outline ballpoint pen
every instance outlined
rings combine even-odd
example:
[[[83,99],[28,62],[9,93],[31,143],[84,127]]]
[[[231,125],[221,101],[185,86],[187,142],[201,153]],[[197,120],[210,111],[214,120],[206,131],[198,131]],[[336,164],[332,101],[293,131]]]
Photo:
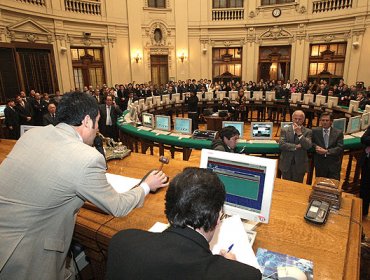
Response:
[[[234,245],[235,244],[231,244],[228,248],[227,253],[229,253],[232,249]]]

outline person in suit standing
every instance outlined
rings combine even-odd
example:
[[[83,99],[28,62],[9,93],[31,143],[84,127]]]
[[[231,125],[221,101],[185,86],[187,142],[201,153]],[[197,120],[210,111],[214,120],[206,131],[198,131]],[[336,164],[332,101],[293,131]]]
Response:
[[[165,213],[170,225],[163,233],[154,233],[136,229],[123,230],[115,235],[110,242],[108,251],[107,276],[108,280],[123,279],[221,279],[261,279],[261,272],[257,269],[235,260],[235,255],[222,249],[219,255],[213,255],[209,247],[209,243],[212,239],[220,220],[222,208],[225,200],[226,194],[223,183],[213,171],[205,169],[191,167],[185,169],[172,180],[165,196]]]
[[[65,94],[58,106],[57,113],[59,124],[55,127],[50,125],[31,129],[18,140],[10,153],[0,166],[0,279],[47,279],[60,280],[64,279],[66,258],[71,241],[75,224],[76,214],[82,206],[88,200],[104,211],[115,216],[124,216],[136,207],[142,206],[146,195],[150,190],[154,191],[159,188],[167,186],[167,176],[161,171],[152,171],[140,186],[123,193],[117,193],[106,179],[106,165],[105,158],[92,146],[98,130],[98,122],[100,118],[97,101],[90,95],[79,92]]]
[[[32,107],[30,103],[30,101],[24,101],[24,98],[21,97],[21,95],[16,95],[15,99],[16,103],[15,109],[19,115],[20,117],[20,125],[33,125],[33,112]]]
[[[303,179],[308,167],[308,159],[307,150],[311,149],[312,143],[312,131],[309,129],[303,126],[305,120],[305,116],[304,112],[300,110],[296,110],[292,116],[293,125],[282,128],[279,141],[279,147],[281,151],[279,162],[279,169],[281,170],[283,179],[289,180],[302,183]]]
[[[363,202],[363,206],[362,208],[364,217],[368,215],[370,199],[370,126],[369,126],[361,138],[361,142],[365,147],[365,149],[360,159],[361,173],[361,177],[360,198],[361,198]]]
[[[35,93],[35,97],[32,103],[33,110],[34,114],[34,125],[41,126],[43,125],[43,117],[47,110],[47,104],[41,98],[41,97],[40,93]]]
[[[312,129],[312,145],[315,150],[314,157],[314,161],[316,177],[332,178],[340,181],[340,175],[342,159],[343,149],[343,140],[344,136],[342,131],[333,127],[332,126],[333,119],[332,115],[328,112],[323,112],[320,117],[320,127],[316,127]]]
[[[45,126],[51,124],[55,126],[56,124],[57,126],[56,109],[56,105],[53,103],[49,103],[48,106],[48,113],[44,114],[43,119],[43,125]]]
[[[8,130],[8,138],[13,139],[17,140],[20,136],[20,121],[19,116],[15,109],[15,103],[14,99],[8,99],[6,108],[4,109],[5,123],[6,126]]]
[[[118,139],[118,132],[117,121],[118,117],[122,115],[122,111],[120,109],[113,101],[113,96],[109,94],[106,98],[106,104],[103,104],[99,106],[100,115],[99,126],[100,132],[105,136],[114,139],[116,142]]]

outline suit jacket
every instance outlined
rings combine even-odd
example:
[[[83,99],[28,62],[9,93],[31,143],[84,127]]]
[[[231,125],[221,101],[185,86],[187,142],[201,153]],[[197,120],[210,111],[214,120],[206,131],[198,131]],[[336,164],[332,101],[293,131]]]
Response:
[[[19,131],[20,122],[18,113],[16,112],[14,108],[13,109],[8,106],[4,109],[5,123],[5,125],[8,127],[12,126],[13,127],[17,127]]]
[[[321,171],[320,173],[326,176],[323,177],[331,177],[325,174],[331,174],[336,173],[337,175],[335,179],[339,180],[342,160],[343,148],[343,132],[331,126],[330,130],[328,146],[328,152],[326,156],[320,154],[314,153],[314,161],[316,172]],[[323,127],[315,127],[312,131],[312,145],[315,149],[317,145],[325,149],[325,144],[323,134]]]
[[[53,117],[49,114],[51,113],[46,113],[48,114],[44,114],[43,119],[43,125],[46,126],[50,124],[55,125],[53,126],[57,125],[57,119],[56,117],[52,118]]]
[[[122,112],[118,106],[116,106],[112,105],[111,108],[110,112],[110,116],[112,121],[112,126],[117,126],[117,120],[122,114]],[[99,107],[100,114],[99,125],[100,128],[105,127],[106,125],[107,111],[106,104],[101,104]]]
[[[309,128],[302,127],[302,136],[300,140],[296,140],[292,124],[290,126],[282,128],[279,143],[279,147],[281,151],[279,163],[279,169],[283,172],[287,172],[291,167],[294,163],[302,173],[305,173],[308,167],[308,159],[307,150],[311,149],[312,143],[311,141],[312,137],[312,132]],[[296,144],[301,144],[301,148],[296,150]]]
[[[170,227],[162,233],[154,233],[133,229],[121,231],[112,238],[109,246],[107,270],[107,275],[109,280],[118,279],[162,279],[231,279],[235,280],[240,279],[261,279],[261,275],[260,271],[254,268],[236,261],[229,260],[219,255],[213,255],[209,248],[207,240],[199,233],[187,227],[183,228]]]
[[[39,280],[64,279],[64,269],[65,259],[71,242],[76,216],[78,211],[86,200],[90,201],[105,211],[115,216],[122,216],[131,211],[134,207],[142,205],[145,195],[143,188],[135,188],[128,192],[119,195],[107,181],[105,174],[106,166],[104,157],[95,149],[83,143],[74,128],[62,122],[55,127],[51,125],[32,129],[23,135],[17,142],[13,149],[0,166],[0,266],[0,279],[35,279]]]
[[[30,102],[24,102],[24,107],[19,104],[16,104],[15,109],[18,113],[20,117],[20,124],[28,125],[32,125],[33,123],[33,110],[31,105]],[[31,121],[27,121],[27,117],[31,117]]]

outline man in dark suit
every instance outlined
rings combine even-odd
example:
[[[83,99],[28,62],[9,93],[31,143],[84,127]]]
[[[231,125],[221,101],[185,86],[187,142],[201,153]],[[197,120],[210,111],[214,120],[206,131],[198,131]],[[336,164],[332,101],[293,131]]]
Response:
[[[118,134],[117,121],[118,117],[122,115],[122,112],[118,106],[113,103],[113,96],[109,94],[106,98],[106,104],[103,104],[99,106],[100,115],[101,117],[99,121],[99,129],[102,134],[107,137],[109,137],[115,140],[118,140]]]
[[[33,125],[33,112],[31,104],[27,100],[27,103],[20,95],[16,95],[15,102],[16,100],[16,104],[15,109],[19,115],[20,117],[20,124],[23,125]]]
[[[342,158],[343,150],[343,132],[340,130],[333,127],[332,126],[333,119],[331,114],[327,112],[323,112],[320,117],[320,127],[313,128],[312,133],[312,143],[315,150],[314,161],[316,177],[321,177],[332,178],[340,181],[340,175]]]
[[[305,116],[304,111],[298,110],[293,113],[292,118],[293,124],[289,126],[282,128],[279,142],[279,146],[281,151],[279,163],[279,169],[281,170],[283,179],[294,181],[302,183],[303,179],[308,167],[308,158],[307,151],[311,148],[312,144],[311,140],[312,136],[312,131],[309,129],[304,127],[303,124],[305,120]]]
[[[219,222],[226,194],[223,184],[214,172],[210,170],[197,168],[187,168],[172,180],[166,194],[165,201],[165,212],[171,227],[161,233],[154,233],[133,229],[121,231],[113,237],[110,243],[108,252],[107,275],[108,279],[220,279],[261,279],[261,274],[259,270],[236,261],[233,253],[221,250],[220,255],[213,255],[209,247],[209,243],[213,237],[214,233]]]
[[[5,120],[5,124],[8,130],[9,138],[17,140],[19,138],[20,134],[20,122],[18,113],[15,110],[15,104],[14,99],[8,99],[6,108],[5,108],[4,112]]]
[[[34,116],[34,125],[41,126],[43,125],[43,117],[44,115],[47,111],[47,106],[46,102],[41,99],[41,97],[40,93],[35,93],[35,95],[32,105]]]
[[[49,103],[48,106],[48,113],[44,114],[43,119],[43,125],[45,126],[51,124],[55,126],[56,124],[57,126],[56,109],[56,105],[53,103]]]
[[[361,172],[361,179],[360,198],[361,198],[363,202],[363,206],[362,208],[363,212],[363,216],[367,216],[368,214],[370,199],[370,126],[369,126],[361,138],[361,143],[366,147],[363,154],[362,155],[360,160]]]

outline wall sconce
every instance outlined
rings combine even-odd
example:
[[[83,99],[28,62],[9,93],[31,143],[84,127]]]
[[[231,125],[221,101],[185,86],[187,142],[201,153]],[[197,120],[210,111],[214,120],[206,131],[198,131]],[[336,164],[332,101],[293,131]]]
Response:
[[[67,48],[65,46],[61,46],[60,48],[60,52],[63,54],[67,52]]]
[[[182,53],[178,55],[178,57],[183,64],[184,60],[188,59],[187,58],[187,55],[186,57],[185,52],[182,52]]]
[[[138,63],[139,63],[140,60],[141,62],[142,58],[140,53],[139,50],[133,58],[137,64]]]

